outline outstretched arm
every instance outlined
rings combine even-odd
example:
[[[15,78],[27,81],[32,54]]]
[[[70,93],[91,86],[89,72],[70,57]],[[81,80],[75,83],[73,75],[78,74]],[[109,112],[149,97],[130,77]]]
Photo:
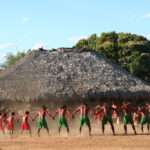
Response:
[[[73,118],[73,113],[70,112],[72,111],[68,109],[66,112],[66,113],[69,118]]]
[[[55,118],[59,112],[59,110],[57,109],[54,114],[53,116],[54,120]]]
[[[54,120],[55,119],[52,114],[47,111],[46,110],[46,114],[51,118]]]
[[[80,107],[78,107],[72,114],[73,117],[76,116],[74,115],[80,111]]]
[[[36,114],[32,119],[32,121],[35,121],[38,116],[38,113],[36,113]]]

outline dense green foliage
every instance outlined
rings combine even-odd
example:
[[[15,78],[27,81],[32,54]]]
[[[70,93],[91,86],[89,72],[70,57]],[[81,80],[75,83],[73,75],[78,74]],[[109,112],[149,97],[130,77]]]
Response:
[[[75,47],[80,48],[89,48],[94,51],[96,51],[102,54],[113,61],[119,64],[128,71],[132,74],[135,75],[144,80],[150,82],[150,41],[145,38],[145,37],[129,33],[122,33],[110,32],[108,33],[102,33],[99,37],[95,34],[92,35],[88,38],[79,40]]]
[[[18,52],[17,54],[13,54],[11,53],[7,54],[6,59],[6,60],[2,66],[4,68],[10,67],[10,66],[14,64],[26,55],[26,53],[24,52]]]

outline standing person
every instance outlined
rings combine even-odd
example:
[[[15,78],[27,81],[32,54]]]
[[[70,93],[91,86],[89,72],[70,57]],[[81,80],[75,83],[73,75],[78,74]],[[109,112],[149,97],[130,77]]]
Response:
[[[3,115],[0,111],[0,131],[4,134],[3,119]]]
[[[38,112],[33,120],[35,120],[38,116],[37,125],[38,131],[37,132],[38,136],[40,136],[40,132],[42,128],[45,128],[49,136],[49,130],[46,118],[46,116],[52,117],[50,118],[55,119],[53,117],[48,111],[46,107],[46,106],[43,105],[41,108],[42,109]]]
[[[15,112],[10,113],[12,114],[7,118],[7,129],[10,135],[12,136],[14,133],[14,123],[16,119],[15,116]]]
[[[133,112],[133,122],[135,127],[139,125],[141,117],[141,108],[139,107],[137,107],[137,110]]]
[[[119,125],[120,123],[120,117],[119,114],[120,116],[119,111],[119,105],[118,105],[114,103],[113,102],[111,107],[112,111],[112,118],[113,122]]]
[[[147,129],[149,134],[150,119],[149,113],[148,106],[143,106],[140,111],[141,117],[140,123],[141,125],[141,130],[143,134],[144,130],[144,125],[147,124]]]
[[[91,125],[89,117],[89,112],[90,110],[87,104],[86,103],[82,103],[75,111],[73,114],[75,114],[79,112],[80,114],[80,126],[79,131],[81,135],[83,125],[86,124],[89,130],[89,136],[91,136]]]
[[[112,106],[105,103],[104,103],[102,107],[101,106],[102,113],[103,111],[102,122],[102,133],[104,134],[105,130],[105,126],[108,122],[110,124],[113,135],[115,135],[115,132],[113,123],[112,114],[115,108],[112,107]]]
[[[102,120],[103,114],[103,112],[101,108],[101,105],[96,105],[94,112],[94,117],[98,125],[99,125],[99,121]]]
[[[21,129],[21,135],[24,131],[28,131],[30,136],[31,136],[32,132],[31,134],[31,128],[29,123],[29,119],[33,121],[33,120],[30,116],[30,112],[29,111],[25,111],[25,112],[22,118]]]
[[[6,129],[7,131],[7,126],[8,122],[7,119],[8,117],[7,112],[5,112],[2,114],[3,126],[4,133]]]
[[[130,124],[131,124],[133,130],[135,135],[136,135],[136,131],[133,120],[132,115],[132,110],[133,110],[130,103],[123,103],[121,107],[121,108],[123,112],[123,119],[124,129],[124,133],[127,134],[127,125]]]
[[[61,107],[56,110],[54,117],[56,117],[57,113],[59,118],[59,122],[58,131],[60,135],[61,129],[63,126],[66,128],[68,135],[69,133],[69,127],[66,115],[69,115],[70,117],[71,114],[67,108],[67,106],[65,105]]]

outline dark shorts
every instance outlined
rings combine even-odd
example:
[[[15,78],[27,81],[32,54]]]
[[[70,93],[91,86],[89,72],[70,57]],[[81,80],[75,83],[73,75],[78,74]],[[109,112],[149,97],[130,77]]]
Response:
[[[64,117],[60,117],[59,120],[59,127],[65,126],[63,127],[68,128],[68,126],[67,119]]]
[[[132,116],[128,114],[127,114],[123,116],[123,122],[125,125],[130,124],[134,123],[133,122]]]
[[[102,120],[102,124],[107,124],[108,123],[112,124],[113,123],[112,116],[111,115],[108,115],[104,116]]]
[[[47,122],[46,119],[39,119],[37,122],[37,127],[40,128],[48,128]]]
[[[85,125],[83,124],[90,125],[90,122],[89,117],[85,116],[86,117],[81,117],[80,122],[80,126],[81,126]]]

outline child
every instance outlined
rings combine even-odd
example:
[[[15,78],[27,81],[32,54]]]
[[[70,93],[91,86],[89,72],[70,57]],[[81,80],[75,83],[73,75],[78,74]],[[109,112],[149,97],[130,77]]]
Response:
[[[29,123],[29,119],[32,120],[32,117],[31,119],[29,111],[26,111],[22,118],[21,131],[22,134],[24,131],[29,131],[29,135],[31,136],[31,128]]]
[[[3,116],[1,112],[0,113],[0,132],[1,130],[4,135],[4,133],[3,120]]]
[[[7,130],[8,130],[10,135],[13,135],[14,131],[14,126],[15,116],[15,112],[10,113],[12,114],[7,118]]]
[[[3,121],[3,127],[4,133],[7,128],[7,125],[8,121],[7,120],[8,116],[6,112],[5,111],[2,115]]]

